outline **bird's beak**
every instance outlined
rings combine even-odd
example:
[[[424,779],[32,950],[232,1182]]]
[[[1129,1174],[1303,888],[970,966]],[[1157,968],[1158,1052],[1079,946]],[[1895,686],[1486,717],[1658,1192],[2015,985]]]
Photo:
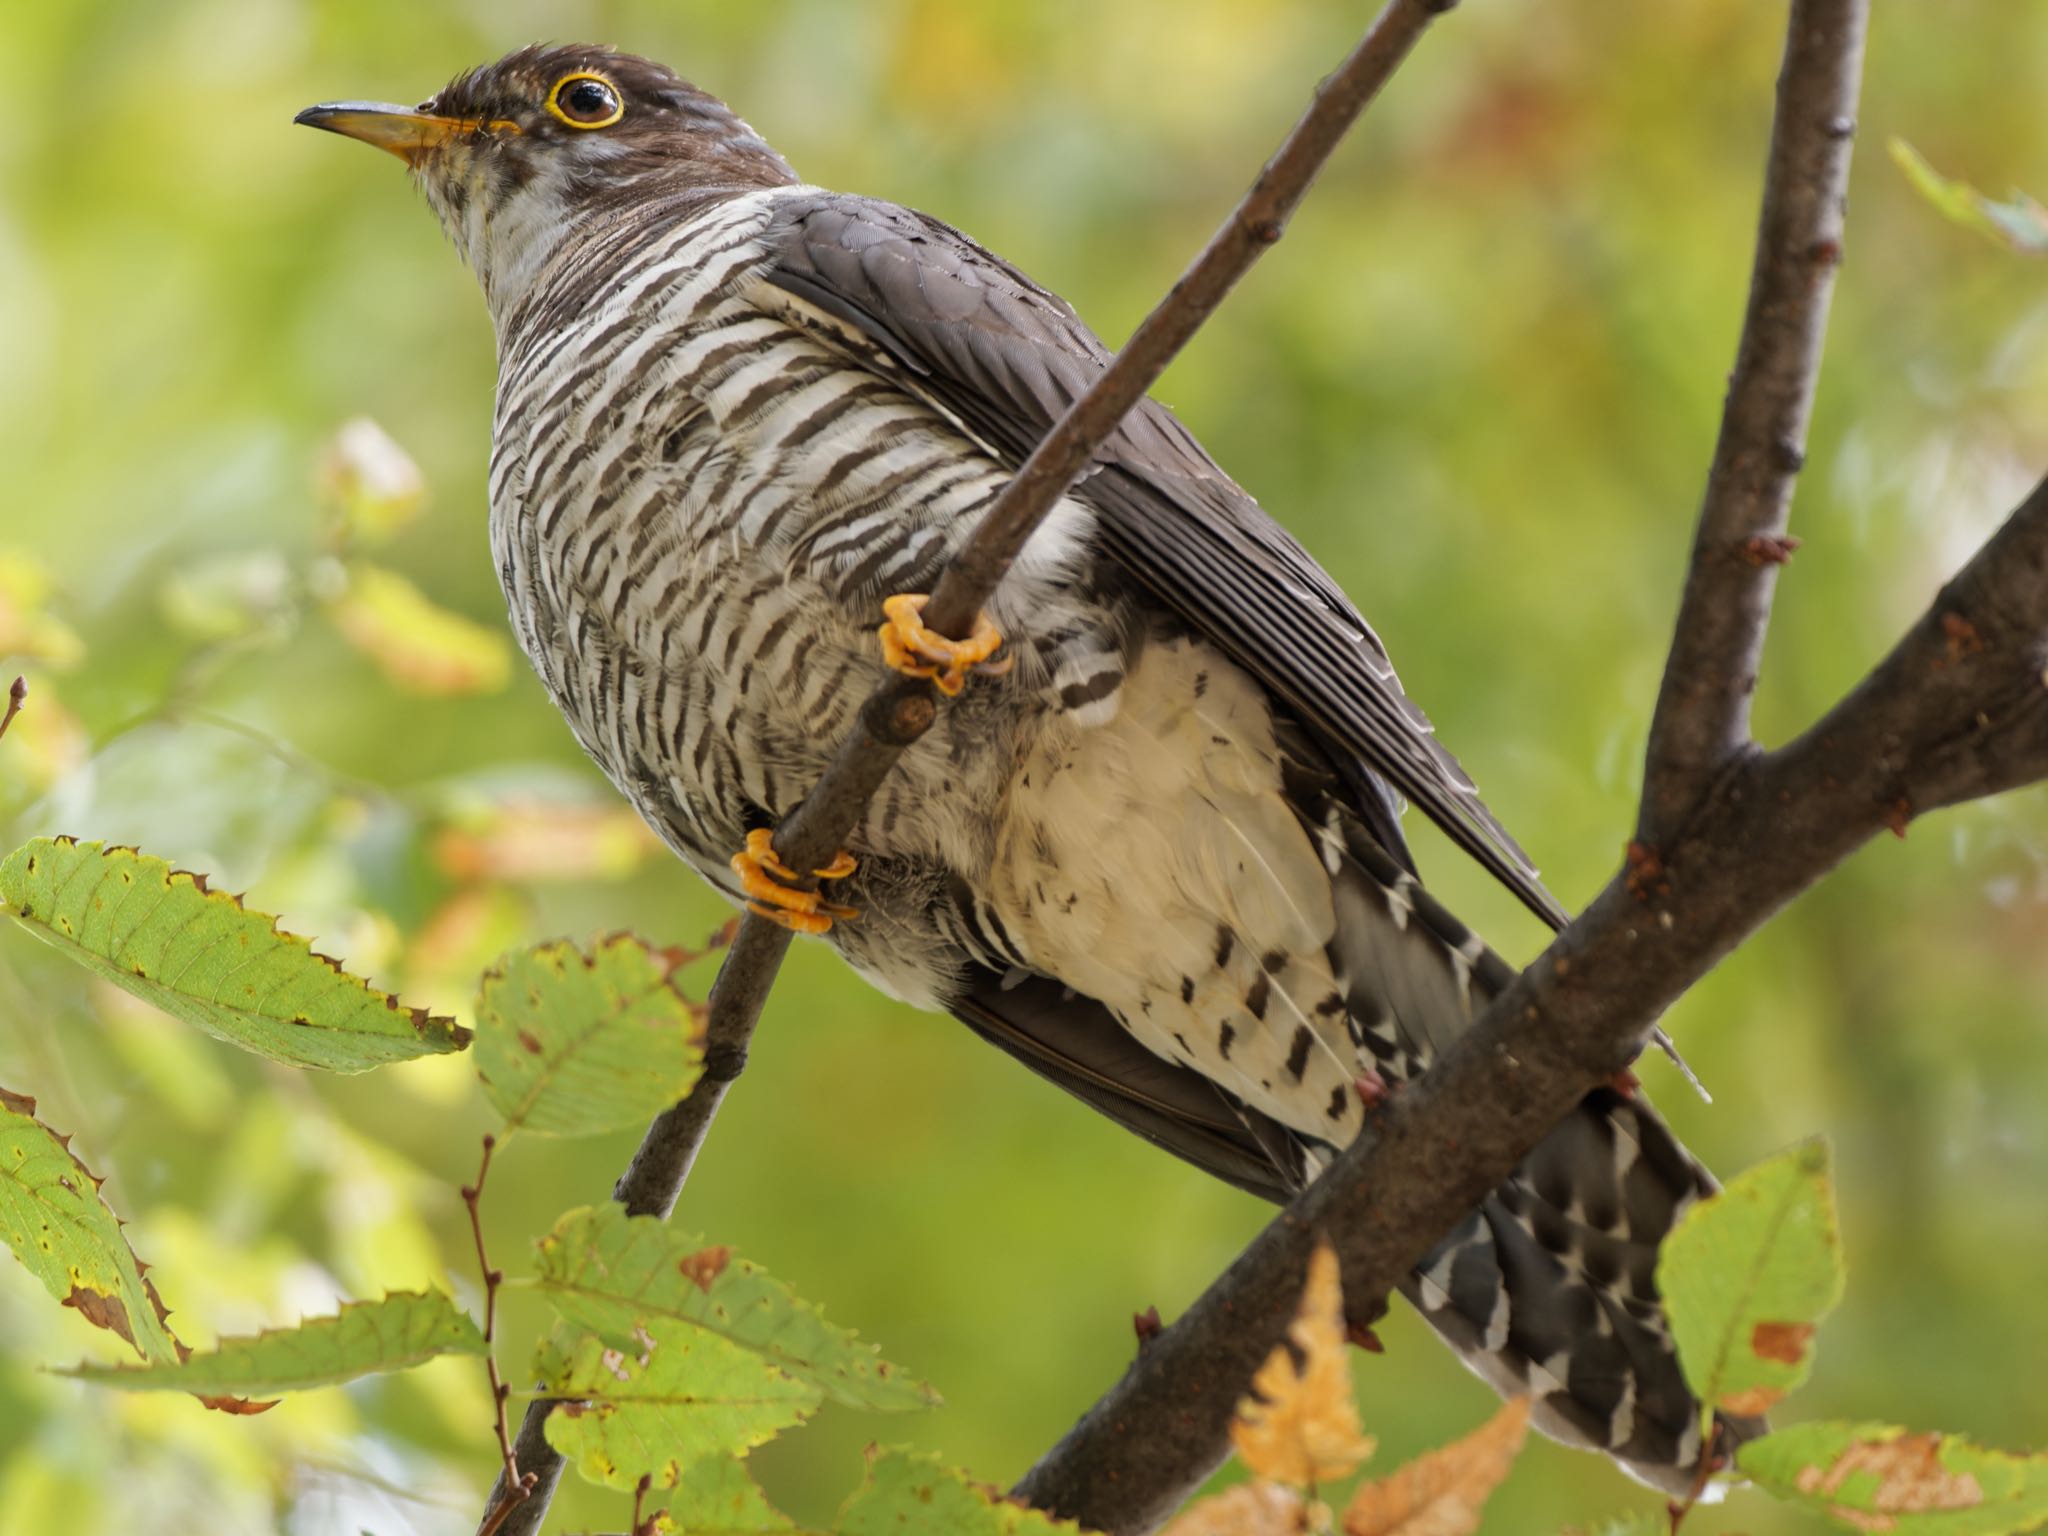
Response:
[[[399,157],[414,166],[422,157],[448,140],[487,127],[493,131],[518,131],[514,123],[496,120],[487,124],[478,119],[441,116],[394,104],[354,101],[319,104],[297,113],[294,122],[355,138]]]

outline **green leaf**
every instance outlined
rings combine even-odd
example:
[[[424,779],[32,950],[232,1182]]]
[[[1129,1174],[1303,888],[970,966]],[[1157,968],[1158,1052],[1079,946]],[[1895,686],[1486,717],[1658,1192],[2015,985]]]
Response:
[[[1073,1536],[1082,1529],[1073,1521],[1059,1521],[1035,1509],[1007,1501],[998,1489],[972,1482],[931,1456],[893,1450],[871,1454],[865,1482],[849,1499],[836,1522],[837,1536],[1045,1536],[1057,1532]]]
[[[167,1313],[121,1230],[121,1224],[99,1194],[100,1182],[69,1149],[68,1141],[35,1118],[35,1100],[0,1088],[0,1235],[19,1260],[63,1305],[75,1308],[89,1321],[120,1336],[148,1361],[174,1361],[180,1347],[167,1327]]]
[[[541,1342],[535,1364],[545,1395],[570,1399],[557,1405],[546,1420],[546,1438],[589,1480],[630,1491],[644,1475],[659,1489],[675,1486],[686,1469],[707,1457],[748,1450],[810,1415],[824,1399],[818,1387],[791,1375],[762,1355],[709,1331],[670,1321],[650,1321],[625,1350],[588,1334],[572,1341],[563,1332]]]
[[[1736,1454],[1739,1471],[1781,1498],[1861,1531],[1886,1531],[1898,1536],[2005,1536],[2033,1529],[2048,1519],[2048,1455],[2021,1456],[1980,1448],[1959,1437],[1930,1433],[1914,1434],[1883,1424],[1824,1422],[1793,1426],[1742,1445]]]
[[[667,1502],[666,1512],[676,1530],[688,1536],[769,1536],[773,1533],[795,1533],[796,1527],[770,1503],[742,1461],[733,1456],[715,1456],[694,1464],[685,1471]]]
[[[1741,1416],[1761,1414],[1808,1376],[1814,1327],[1841,1299],[1843,1274],[1827,1143],[1816,1138],[1749,1169],[1687,1213],[1663,1244],[1656,1274],[1687,1382],[1704,1402]]]
[[[460,1050],[470,1035],[451,1020],[406,1007],[311,950],[306,940],[278,929],[275,918],[245,908],[237,896],[208,889],[205,879],[135,850],[61,838],[29,841],[0,864],[0,894],[23,925],[111,983],[217,1037],[289,1065],[355,1072],[397,1060]]]
[[[487,1347],[475,1324],[443,1293],[394,1293],[376,1301],[345,1303],[337,1315],[305,1320],[296,1327],[222,1340],[212,1351],[144,1367],[80,1366],[62,1374],[132,1391],[179,1390],[203,1396],[234,1394],[265,1396],[332,1385],[369,1374],[407,1369],[444,1354],[483,1355]]]
[[[2029,255],[2048,254],[2048,208],[2018,191],[2010,202],[1997,202],[1966,182],[1943,176],[1905,140],[1894,138],[1890,144],[1891,156],[1916,189],[1946,217],[2010,249]]]
[[[766,1360],[781,1371],[836,1401],[873,1410],[897,1411],[927,1407],[939,1401],[932,1389],[878,1358],[875,1347],[823,1319],[818,1310],[756,1266],[652,1217],[630,1217],[616,1204],[570,1211],[539,1241],[539,1285],[565,1319],[616,1348],[631,1348],[638,1328],[655,1322],[712,1332]]]
[[[327,605],[327,613],[346,639],[379,666],[389,680],[404,691],[430,696],[448,696],[498,691],[510,680],[510,654],[502,634],[437,605],[406,577],[368,561],[350,561]]]
[[[510,955],[483,978],[477,1002],[477,1064],[488,1097],[510,1128],[564,1136],[588,1135],[644,1122],[688,1093],[701,1074],[704,1024],[700,1007],[685,996],[676,979],[679,966],[699,957],[677,951],[657,951],[629,934],[602,939],[589,954],[564,941]]]

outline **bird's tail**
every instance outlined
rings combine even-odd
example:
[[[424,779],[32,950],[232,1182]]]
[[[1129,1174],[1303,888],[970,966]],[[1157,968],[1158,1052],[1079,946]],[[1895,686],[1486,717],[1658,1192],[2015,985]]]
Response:
[[[1684,1148],[1639,1092],[1604,1088],[1591,1093],[1412,1274],[1403,1292],[1472,1369],[1505,1395],[1531,1395],[1536,1427],[1560,1441],[1606,1452],[1634,1476],[1680,1496],[1693,1485],[1702,1450],[1701,1407],[1684,1382],[1654,1279],[1658,1245],[1688,1207],[1718,1187],[1707,1169]],[[1513,970],[1445,909],[1390,855],[1332,785],[1296,782],[1290,797],[1322,852],[1337,898],[1338,930],[1329,955],[1346,991],[1355,1039],[1388,1079],[1405,1079],[1423,1070],[1513,978]],[[1728,1421],[1716,1436],[1716,1455],[1759,1430],[1754,1421]]]

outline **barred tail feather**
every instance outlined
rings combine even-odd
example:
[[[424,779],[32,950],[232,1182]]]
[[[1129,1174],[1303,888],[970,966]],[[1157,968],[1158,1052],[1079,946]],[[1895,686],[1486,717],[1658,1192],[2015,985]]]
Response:
[[[1472,1370],[1504,1394],[1534,1396],[1533,1423],[1556,1440],[1604,1451],[1645,1483],[1681,1496],[1693,1485],[1702,1448],[1700,1406],[1683,1380],[1654,1280],[1658,1245],[1688,1207],[1718,1186],[1640,1095],[1595,1090],[1525,1158],[1508,1180],[1431,1252],[1401,1289]],[[1330,871],[1340,921],[1329,952],[1349,1002],[1355,1036],[1390,1080],[1410,1079],[1466,1030],[1515,973],[1390,856],[1328,778],[1298,763],[1289,765],[1289,795]],[[1720,1450],[1761,1430],[1757,1421],[1724,1421]]]

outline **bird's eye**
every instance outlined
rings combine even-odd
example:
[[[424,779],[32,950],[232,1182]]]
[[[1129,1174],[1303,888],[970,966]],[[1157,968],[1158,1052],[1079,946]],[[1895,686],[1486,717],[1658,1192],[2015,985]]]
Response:
[[[549,95],[547,106],[550,113],[565,124],[580,129],[606,128],[624,116],[623,104],[614,86],[604,77],[593,72],[578,72],[566,76],[557,83]]]

